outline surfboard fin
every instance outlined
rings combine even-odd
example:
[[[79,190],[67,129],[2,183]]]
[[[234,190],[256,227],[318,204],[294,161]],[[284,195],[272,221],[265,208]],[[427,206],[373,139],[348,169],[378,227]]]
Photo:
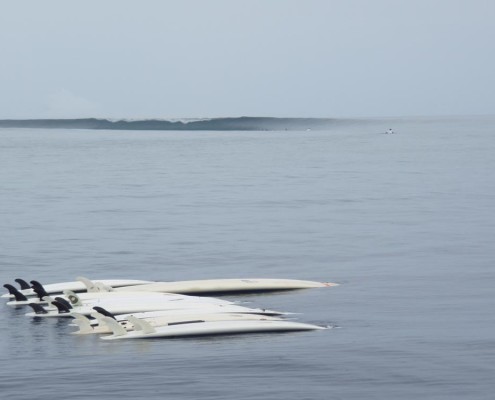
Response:
[[[32,289],[38,296],[41,301],[43,297],[48,296],[48,294],[42,285],[37,281],[33,280],[29,282],[32,284]]]
[[[48,312],[44,307],[37,303],[29,303],[28,305],[32,308],[36,315],[37,314],[48,314]]]
[[[103,318],[108,327],[111,329],[114,336],[123,336],[127,334],[127,333],[126,329],[119,324],[116,320],[105,316]]]
[[[20,285],[21,290],[24,290],[31,289],[31,287],[25,280],[18,278],[14,280]]]
[[[74,306],[81,306],[82,304],[78,295],[72,291],[70,290],[64,290],[63,292],[64,294],[68,299],[70,303]]]
[[[94,292],[98,292],[98,290],[94,282],[87,278],[80,276],[75,278],[77,279],[75,280],[82,282],[86,287],[87,292],[89,293]]]
[[[13,285],[7,284],[2,285],[7,289],[12,296],[14,296],[16,301],[26,301],[28,300],[27,297],[20,292],[19,292],[17,288],[16,289]]]
[[[71,304],[65,299],[61,297],[55,297],[55,300],[65,305],[67,308],[71,309],[73,308]]]
[[[107,317],[109,317],[115,320],[116,320],[115,316],[112,313],[101,307],[96,306],[92,308],[101,314],[102,314]]]
[[[74,318],[74,323],[79,327],[79,331],[73,332],[73,334],[88,334],[93,333],[93,329],[88,318],[81,314],[77,313],[73,313],[72,315]]]
[[[50,304],[53,304],[58,310],[59,314],[64,314],[72,312],[70,310],[70,309],[63,304],[57,301],[54,301]]]
[[[133,329],[133,330],[137,331],[141,331],[143,330],[142,326],[139,321],[139,319],[131,315],[129,316],[127,316],[127,321],[131,323],[132,323]]]
[[[100,313],[95,311],[96,312],[91,313],[90,315],[98,321],[98,326],[102,327],[107,325],[104,319],[105,317],[106,316]]]
[[[127,317],[127,320],[131,322],[133,325],[135,330],[141,331],[146,334],[152,333],[156,332],[155,328],[150,325],[147,321],[140,319],[139,319],[132,315],[131,315]]]

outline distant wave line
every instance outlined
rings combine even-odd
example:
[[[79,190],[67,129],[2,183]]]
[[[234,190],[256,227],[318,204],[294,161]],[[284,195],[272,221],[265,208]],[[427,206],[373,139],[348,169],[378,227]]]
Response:
[[[0,128],[34,128],[57,129],[80,129],[103,130],[165,130],[180,131],[184,130],[239,131],[262,131],[285,130],[324,130],[342,120],[323,118],[287,118],[265,117],[233,117],[229,118],[192,119],[174,120],[151,119],[135,120],[117,120],[93,118],[65,119],[6,119],[0,120]]]

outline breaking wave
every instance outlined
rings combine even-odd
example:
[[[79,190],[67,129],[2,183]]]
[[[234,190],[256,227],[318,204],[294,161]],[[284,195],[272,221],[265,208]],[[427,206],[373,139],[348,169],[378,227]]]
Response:
[[[192,131],[196,130],[227,131],[253,131],[308,130],[323,130],[336,125],[341,120],[322,118],[285,118],[263,117],[237,117],[231,118],[192,119],[174,120],[147,119],[143,120],[116,120],[92,118],[72,119],[10,119],[0,120],[0,128],[28,128],[69,129],[118,130],[183,130]]]

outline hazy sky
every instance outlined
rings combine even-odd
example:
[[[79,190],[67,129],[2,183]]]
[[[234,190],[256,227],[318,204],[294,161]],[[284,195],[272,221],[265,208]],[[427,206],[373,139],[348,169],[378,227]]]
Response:
[[[495,114],[495,0],[190,0],[143,0],[27,1],[2,1],[0,13],[0,118],[61,117],[93,116],[119,118],[238,116],[284,116],[325,117],[490,114]]]

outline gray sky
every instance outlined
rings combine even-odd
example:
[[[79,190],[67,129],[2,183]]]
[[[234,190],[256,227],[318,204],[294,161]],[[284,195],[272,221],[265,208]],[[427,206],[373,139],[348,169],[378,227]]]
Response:
[[[0,15],[0,118],[64,117],[159,118],[177,117],[256,116],[345,117],[377,116],[495,114],[495,0],[489,0],[212,0],[142,1],[110,0],[60,1],[2,1]]]

